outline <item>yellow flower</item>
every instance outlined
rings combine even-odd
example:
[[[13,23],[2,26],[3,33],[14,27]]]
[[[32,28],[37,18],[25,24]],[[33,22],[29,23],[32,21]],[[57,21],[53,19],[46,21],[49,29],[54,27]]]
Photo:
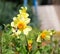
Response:
[[[21,7],[21,10],[19,10],[20,14],[22,13],[26,13],[27,9],[27,7]]]
[[[38,35],[37,42],[41,42],[41,39],[48,40],[50,40],[51,35],[53,35],[51,30],[45,30],[43,31]]]
[[[21,18],[14,17],[12,23],[11,21],[11,26],[14,27],[18,26],[19,28],[19,25],[23,25],[26,26],[26,24],[30,23],[30,18],[25,18],[27,19]]]
[[[17,17],[14,17],[12,22],[11,23],[12,28],[13,26],[13,30],[12,30],[16,35],[20,35],[22,31],[25,35],[28,35],[29,31],[33,30],[32,29],[29,25],[28,27],[28,23],[30,23],[30,18],[28,18],[28,15],[26,11],[28,9],[25,7],[21,7],[20,14],[17,15]],[[14,29],[15,27],[16,29]],[[17,31],[15,30],[17,29]]]
[[[41,33],[40,37],[43,39],[46,39],[48,36],[50,39],[50,32],[47,31],[49,30],[45,30]]]
[[[16,29],[14,29],[15,33],[19,34],[18,35],[21,34],[22,31],[25,35],[28,35],[28,32],[32,30],[33,29],[29,26],[27,26],[27,23],[26,25],[24,21],[19,21],[21,22],[17,22],[16,26],[13,21],[11,24],[12,26],[16,28],[17,28],[17,32]],[[13,24],[12,25],[12,23],[13,23]],[[19,32],[20,32],[21,33],[19,33]]]
[[[21,10],[19,10],[19,13],[21,13],[16,16],[23,18],[28,18],[29,14],[27,12],[27,7],[21,7]]]
[[[23,29],[27,28],[27,24],[31,21],[30,20],[29,18],[25,19],[21,19],[17,18],[14,17],[12,23],[11,21],[11,26],[16,28],[16,27],[20,30],[25,30]]]
[[[22,18],[28,18],[29,14],[27,13],[20,13],[22,14],[18,14],[17,17]]]
[[[32,44],[33,43],[32,40],[28,40],[28,44]]]
[[[27,24],[30,23],[30,18],[25,18],[27,19],[24,18],[14,17],[13,20],[14,23],[10,24],[13,26],[13,24],[17,25],[18,22],[22,22],[22,21]]]
[[[30,51],[32,48],[32,40],[28,40],[28,50]]]

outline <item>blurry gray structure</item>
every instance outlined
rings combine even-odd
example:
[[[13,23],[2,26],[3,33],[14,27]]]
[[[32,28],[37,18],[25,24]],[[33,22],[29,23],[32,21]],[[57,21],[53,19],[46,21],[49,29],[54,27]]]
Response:
[[[38,1],[40,5],[44,5],[55,4],[60,4],[60,0],[38,0]]]
[[[52,4],[56,4],[59,5],[60,4],[60,0],[52,0]]]
[[[40,22],[41,26],[40,27],[42,30],[47,29],[55,29],[56,31],[60,31],[60,17],[59,19],[60,15],[60,6],[55,5],[57,6],[53,5],[49,5],[51,6],[45,5],[47,6],[38,6],[37,9],[38,18]],[[33,9],[34,9],[34,8],[33,7]]]

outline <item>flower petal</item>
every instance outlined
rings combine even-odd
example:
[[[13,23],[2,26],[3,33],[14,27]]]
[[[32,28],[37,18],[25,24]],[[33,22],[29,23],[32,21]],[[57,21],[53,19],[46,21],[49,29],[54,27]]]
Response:
[[[13,27],[12,30],[13,33],[16,32],[16,31]]]
[[[27,11],[27,7],[22,7],[20,8],[23,9],[25,8]]]
[[[27,18],[25,21],[26,24],[30,23],[30,18]]]
[[[11,22],[11,26],[14,27],[14,22]]]
[[[23,31],[25,35],[28,35],[29,31],[33,30],[32,29],[30,26],[26,26],[28,27],[23,30]]]
[[[41,42],[41,39],[39,35],[37,38],[37,42]]]
[[[47,35],[45,39],[46,40],[50,40],[50,37],[52,36],[48,35]]]
[[[21,31],[19,30],[14,34],[19,35],[21,34]]]
[[[17,20],[16,19],[16,17],[13,17],[13,21]]]

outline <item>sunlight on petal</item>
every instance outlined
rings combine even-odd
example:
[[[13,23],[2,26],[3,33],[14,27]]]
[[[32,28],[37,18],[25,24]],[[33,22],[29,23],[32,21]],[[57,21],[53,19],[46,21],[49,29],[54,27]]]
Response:
[[[29,31],[33,30],[32,29],[32,28],[28,26],[27,28],[22,31],[25,33],[23,34],[28,35]]]

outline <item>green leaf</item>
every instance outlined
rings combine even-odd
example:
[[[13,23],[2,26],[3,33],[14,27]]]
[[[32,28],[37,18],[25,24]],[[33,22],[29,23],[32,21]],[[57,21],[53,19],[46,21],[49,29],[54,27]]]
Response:
[[[39,50],[38,52],[37,50],[36,54],[40,54]]]

